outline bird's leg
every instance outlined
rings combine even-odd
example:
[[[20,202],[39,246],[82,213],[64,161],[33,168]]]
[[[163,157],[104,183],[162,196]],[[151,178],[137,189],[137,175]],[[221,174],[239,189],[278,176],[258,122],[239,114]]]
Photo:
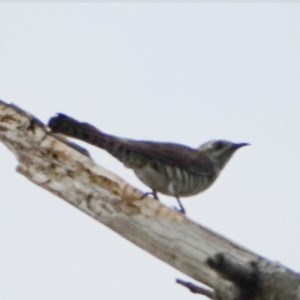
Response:
[[[156,190],[152,189],[152,194],[154,198],[155,199],[159,201],[159,200]]]
[[[159,201],[159,199],[157,193],[153,188],[151,192],[147,192],[142,195],[141,199],[142,199],[148,196],[148,195],[152,195],[154,199]]]
[[[176,210],[184,215],[186,214],[186,212],[179,198],[180,197],[176,197],[177,202],[179,206],[179,210],[178,208],[175,208]]]

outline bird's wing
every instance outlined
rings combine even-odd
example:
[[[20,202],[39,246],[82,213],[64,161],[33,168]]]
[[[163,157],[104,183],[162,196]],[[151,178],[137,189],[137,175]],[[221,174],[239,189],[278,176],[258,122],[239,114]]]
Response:
[[[195,173],[200,174],[211,174],[212,162],[205,155],[192,148],[179,144],[171,143],[167,143],[146,141],[126,140],[122,140],[123,147],[127,149],[128,153],[132,153],[136,159],[144,160],[149,161],[156,161],[178,167],[183,168]]]

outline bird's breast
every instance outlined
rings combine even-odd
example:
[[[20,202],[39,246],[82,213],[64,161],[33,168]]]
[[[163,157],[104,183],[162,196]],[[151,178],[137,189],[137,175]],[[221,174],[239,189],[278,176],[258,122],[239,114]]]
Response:
[[[152,162],[150,163],[145,163],[142,167],[134,169],[135,173],[141,181],[152,189],[163,194],[178,197],[192,196],[203,191],[211,185],[214,180],[213,174],[198,174],[189,170],[171,165],[165,164],[158,162]]]

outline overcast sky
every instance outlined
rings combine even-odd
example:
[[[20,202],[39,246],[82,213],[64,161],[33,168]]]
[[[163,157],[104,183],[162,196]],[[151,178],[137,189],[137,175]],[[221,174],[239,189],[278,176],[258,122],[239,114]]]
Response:
[[[68,3],[0,3],[0,99],[17,104],[45,122],[58,111],[91,123],[109,133],[130,138],[177,142],[196,147],[209,139],[222,138],[238,142],[248,142],[252,145],[238,151],[214,185],[205,193],[182,200],[189,217],[255,252],[300,271],[299,247],[300,243],[299,169],[300,129],[300,3]],[[175,278],[188,278],[137,247],[48,192],[34,185],[15,171],[16,161],[12,154],[0,143],[1,170],[0,225],[0,300],[66,299],[79,300],[119,299],[128,300],[173,299],[187,300],[199,298],[174,283]],[[130,171],[103,151],[86,146],[99,164],[121,176],[144,191],[149,191]],[[162,201],[169,206],[176,204],[172,198],[161,196]]]

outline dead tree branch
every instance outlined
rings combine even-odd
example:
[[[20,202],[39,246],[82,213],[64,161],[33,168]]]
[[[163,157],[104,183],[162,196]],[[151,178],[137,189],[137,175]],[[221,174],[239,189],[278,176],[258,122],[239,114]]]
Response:
[[[143,193],[127,183],[119,177],[99,166],[88,156],[86,151],[68,142],[60,136],[54,134],[39,120],[15,106],[0,101],[0,139],[15,155],[18,161],[17,171],[37,185],[53,193],[97,220],[148,252],[196,280],[206,285],[212,289],[214,299],[231,300],[235,299],[246,300],[255,299],[300,300],[300,279],[299,275],[279,264],[263,258],[192,221],[180,214],[149,197],[142,198]]]

